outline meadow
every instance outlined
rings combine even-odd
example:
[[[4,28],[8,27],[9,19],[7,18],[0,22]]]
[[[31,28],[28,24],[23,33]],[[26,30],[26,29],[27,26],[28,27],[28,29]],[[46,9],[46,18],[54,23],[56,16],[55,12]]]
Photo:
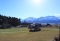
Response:
[[[12,28],[10,29],[0,29],[0,41],[52,41],[54,37],[58,35],[59,33],[59,29],[57,28],[41,28],[41,31],[37,32],[29,32],[29,29],[27,28]]]

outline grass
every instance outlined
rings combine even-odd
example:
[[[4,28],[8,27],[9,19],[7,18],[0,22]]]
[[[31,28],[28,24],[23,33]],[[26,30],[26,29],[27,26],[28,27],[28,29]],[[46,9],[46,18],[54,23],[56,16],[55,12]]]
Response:
[[[41,28],[42,30],[38,32],[29,32],[29,29],[27,28],[14,28],[10,29],[0,29],[0,41],[51,41],[58,33],[59,35],[59,29],[55,28]]]

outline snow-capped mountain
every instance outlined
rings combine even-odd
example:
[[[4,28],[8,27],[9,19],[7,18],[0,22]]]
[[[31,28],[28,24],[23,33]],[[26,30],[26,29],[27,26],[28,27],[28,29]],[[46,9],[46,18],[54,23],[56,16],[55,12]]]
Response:
[[[52,16],[48,16],[44,17],[41,17],[37,18],[31,17],[24,19],[26,22],[31,23],[60,23],[60,17]]]
[[[46,20],[59,20],[59,18],[54,16],[47,16],[45,17],[41,17],[37,19]]]
[[[31,23],[35,21],[37,19],[33,17],[29,17],[29,18],[24,19],[24,21]]]
[[[25,22],[23,21],[28,22],[32,22],[37,19],[33,17],[29,17],[25,19],[21,19],[21,22]]]
[[[33,21],[37,19],[33,17],[32,17],[28,17],[30,18],[26,18],[25,20],[28,20]]]

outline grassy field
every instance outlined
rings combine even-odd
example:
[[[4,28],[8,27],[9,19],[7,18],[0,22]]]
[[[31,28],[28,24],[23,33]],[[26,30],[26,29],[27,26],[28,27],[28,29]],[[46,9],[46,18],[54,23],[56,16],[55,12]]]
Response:
[[[0,41],[50,41],[59,33],[59,29],[55,28],[41,28],[42,30],[38,32],[29,32],[29,29],[27,28],[13,28],[11,29],[0,29]]]

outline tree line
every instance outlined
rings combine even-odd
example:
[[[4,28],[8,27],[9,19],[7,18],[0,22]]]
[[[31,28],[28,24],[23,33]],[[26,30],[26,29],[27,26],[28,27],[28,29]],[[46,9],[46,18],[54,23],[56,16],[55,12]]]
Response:
[[[20,25],[21,21],[21,19],[20,18],[12,17],[8,16],[10,17],[4,16],[0,14],[0,25],[2,25],[4,21],[11,25],[12,26],[16,26]]]

